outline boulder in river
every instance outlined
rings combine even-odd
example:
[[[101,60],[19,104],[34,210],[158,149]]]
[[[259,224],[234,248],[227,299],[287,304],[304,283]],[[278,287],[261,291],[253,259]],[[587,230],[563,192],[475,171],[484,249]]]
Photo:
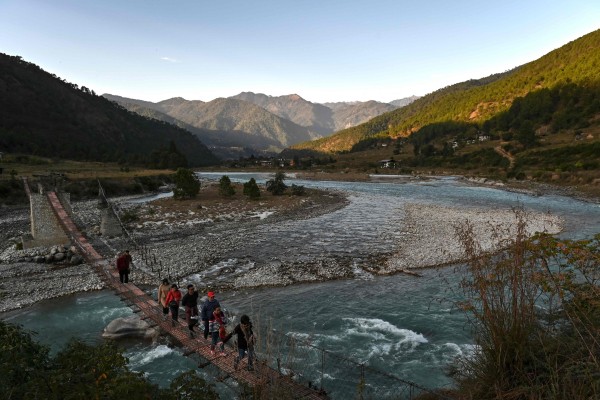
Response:
[[[137,316],[130,316],[128,317],[121,317],[112,321],[106,326],[102,335],[105,338],[113,339],[130,338],[152,339],[158,335],[158,331],[150,326],[146,321],[142,320]]]

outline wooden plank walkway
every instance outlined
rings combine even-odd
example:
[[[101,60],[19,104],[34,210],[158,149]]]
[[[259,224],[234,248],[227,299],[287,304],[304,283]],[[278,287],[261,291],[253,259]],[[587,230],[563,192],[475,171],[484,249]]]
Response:
[[[133,283],[121,284],[116,268],[99,254],[87,240],[74,223],[60,202],[55,192],[47,192],[47,196],[54,211],[66,233],[80,250],[87,262],[94,267],[100,278],[118,294],[134,311],[142,313],[141,318],[160,328],[165,333],[176,339],[184,349],[184,355],[198,354],[226,374],[222,379],[230,377],[241,383],[254,387],[266,385],[272,385],[283,389],[296,399],[326,399],[327,395],[301,384],[282,374],[262,362],[254,362],[254,371],[246,371],[247,356],[240,364],[238,370],[233,370],[234,359],[237,354],[237,349],[226,348],[226,355],[212,355],[210,349],[210,340],[204,339],[201,332],[196,332],[196,338],[191,338],[185,320],[179,320],[173,327],[170,316],[165,320],[162,313],[162,309],[155,300]]]

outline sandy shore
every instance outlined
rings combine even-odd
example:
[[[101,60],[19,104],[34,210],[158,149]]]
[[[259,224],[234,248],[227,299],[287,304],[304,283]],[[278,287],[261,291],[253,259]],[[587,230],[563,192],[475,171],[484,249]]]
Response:
[[[241,287],[282,286],[298,283],[396,273],[405,270],[446,264],[463,258],[454,227],[467,220],[473,224],[483,249],[493,250],[495,245],[493,225],[501,229],[505,238],[514,233],[515,214],[510,210],[486,210],[459,206],[450,208],[430,205],[400,203],[394,211],[393,239],[387,248],[374,249],[367,254],[350,250],[345,254],[328,254],[327,246],[315,253],[299,257],[275,246],[246,247],[251,242],[271,241],[283,223],[294,233],[295,222],[328,216],[334,219],[349,202],[342,193],[322,193],[311,197],[287,200],[282,198],[278,204],[254,203],[242,212],[233,203],[204,201],[202,208],[173,209],[165,201],[149,204],[132,204],[123,199],[116,201],[123,212],[135,208],[140,218],[129,225],[132,236],[138,243],[146,246],[162,265],[162,276],[168,272],[180,283],[195,282],[200,286],[233,291]],[[27,209],[0,212],[0,225],[3,247],[0,251],[0,312],[27,306],[38,301],[76,292],[102,289],[102,284],[89,267],[32,263],[26,258],[48,249],[16,251],[12,242],[29,230]],[[79,224],[86,227],[86,233],[96,248],[109,259],[119,250],[130,248],[134,257],[133,282],[156,286],[158,265],[150,266],[143,262],[141,253],[125,238],[105,238],[98,235],[100,216],[95,201],[74,203],[73,208]],[[538,213],[527,215],[529,233],[540,231],[555,233],[560,231],[561,222],[559,217]],[[260,255],[243,253],[248,249],[265,248]],[[364,238],[356,236],[352,240],[359,242]]]
[[[405,213],[403,237],[399,244],[399,250],[387,260],[380,273],[393,273],[404,269],[419,268],[442,265],[464,258],[462,246],[456,233],[456,228],[464,227],[467,222],[473,226],[473,232],[482,251],[495,251],[503,241],[515,236],[517,223],[517,214],[512,210],[485,210],[474,208],[455,208],[416,204],[407,204],[404,208]],[[553,234],[560,232],[561,228],[561,221],[559,217],[547,214],[537,213],[526,213],[522,216],[526,222],[526,235],[530,236],[538,232]]]

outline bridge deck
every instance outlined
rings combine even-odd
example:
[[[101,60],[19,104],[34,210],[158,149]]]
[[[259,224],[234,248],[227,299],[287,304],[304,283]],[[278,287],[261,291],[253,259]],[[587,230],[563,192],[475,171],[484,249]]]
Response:
[[[170,316],[166,321],[163,317],[162,308],[151,297],[133,283],[124,284],[120,282],[117,269],[101,256],[93,247],[79,230],[61,204],[55,192],[48,192],[47,196],[64,230],[79,248],[87,262],[93,266],[103,281],[109,286],[136,311],[140,311],[142,319],[151,321],[152,325],[159,327],[162,331],[176,339],[184,347],[184,354],[188,355],[196,353],[226,374],[224,378],[230,377],[251,387],[270,385],[286,388],[297,399],[325,399],[326,395],[301,384],[282,374],[262,362],[255,362],[254,371],[247,371],[245,368],[247,357],[241,362],[238,369],[234,370],[233,364],[237,351],[232,351],[228,348],[225,356],[211,354],[210,347],[211,341],[203,338],[202,334],[197,334],[195,338],[190,338],[186,322],[180,319],[173,327]]]

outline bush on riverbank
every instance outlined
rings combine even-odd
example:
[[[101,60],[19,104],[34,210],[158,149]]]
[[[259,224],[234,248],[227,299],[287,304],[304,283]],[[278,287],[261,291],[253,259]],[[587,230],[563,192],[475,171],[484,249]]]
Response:
[[[14,177],[8,180],[0,180],[0,204],[12,205],[25,203],[27,201],[27,197],[25,192],[23,188],[23,184]]]
[[[0,385],[0,399],[75,399],[80,398],[125,399],[174,399],[206,400],[219,399],[214,388],[192,371],[181,374],[173,380],[169,388],[161,389],[147,380],[143,373],[130,371],[127,365],[128,361],[113,342],[106,342],[96,345],[90,345],[80,341],[73,340],[54,356],[49,356],[49,349],[33,340],[32,334],[19,327],[0,321]]]
[[[598,275],[600,268],[600,234],[592,240],[572,241],[561,241],[548,235],[541,234],[531,239],[526,239],[524,217],[517,212],[519,229],[513,239],[504,243],[506,251],[496,255],[483,254],[473,233],[473,227],[467,223],[457,228],[458,235],[462,242],[468,262],[468,273],[461,283],[467,299],[459,305],[468,313],[473,324],[476,348],[473,355],[461,358],[452,372],[458,384],[460,398],[471,399],[577,399],[600,398],[600,343],[597,333],[600,329],[600,283]]]

